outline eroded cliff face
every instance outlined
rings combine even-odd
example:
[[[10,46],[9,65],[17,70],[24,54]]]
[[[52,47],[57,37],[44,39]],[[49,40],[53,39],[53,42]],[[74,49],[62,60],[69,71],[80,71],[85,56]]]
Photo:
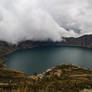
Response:
[[[47,70],[47,71],[41,74],[29,76],[27,76],[22,72],[14,70],[9,70],[4,68],[0,69],[0,92],[91,92],[92,86],[92,70],[79,67],[80,66],[76,66],[69,64],[62,64],[64,65],[60,65]],[[86,89],[88,90],[85,90]]]

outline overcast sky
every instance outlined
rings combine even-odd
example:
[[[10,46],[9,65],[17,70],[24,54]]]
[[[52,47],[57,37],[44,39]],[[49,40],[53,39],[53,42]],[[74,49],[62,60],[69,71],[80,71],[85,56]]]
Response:
[[[4,40],[9,42],[16,43],[19,41],[24,40],[46,40],[50,39],[53,41],[61,41],[62,39],[62,37],[77,37],[86,34],[91,34],[92,32],[92,0],[0,0],[0,40]]]

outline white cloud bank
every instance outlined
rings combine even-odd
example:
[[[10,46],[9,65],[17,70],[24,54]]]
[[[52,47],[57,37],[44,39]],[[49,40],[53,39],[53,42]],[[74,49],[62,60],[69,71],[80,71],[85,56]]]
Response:
[[[0,0],[0,40],[4,40],[9,42],[16,43],[19,41],[24,40],[46,40],[50,39],[53,41],[61,41],[63,36],[66,37],[75,37],[86,34],[91,34],[92,32],[92,9],[91,4],[92,4],[91,0]]]

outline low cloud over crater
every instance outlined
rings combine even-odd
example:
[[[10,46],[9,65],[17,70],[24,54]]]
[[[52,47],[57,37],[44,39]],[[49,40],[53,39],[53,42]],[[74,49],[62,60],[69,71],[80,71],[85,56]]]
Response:
[[[92,2],[89,0],[50,0],[0,0],[0,40],[4,40],[13,43],[17,43],[18,41],[25,40],[40,40],[42,41],[50,39],[50,40],[55,41],[61,41],[62,39],[62,37],[77,37],[86,34],[91,34],[92,32],[92,8],[91,6]]]

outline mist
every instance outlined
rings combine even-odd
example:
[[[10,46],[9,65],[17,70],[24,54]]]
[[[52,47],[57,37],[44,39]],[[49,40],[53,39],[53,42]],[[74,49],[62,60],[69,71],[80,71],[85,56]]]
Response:
[[[78,37],[85,34],[92,34],[92,9],[91,5],[92,3],[90,0],[59,0],[0,0],[0,40],[2,40],[15,44],[19,42],[20,41],[26,40],[41,41],[45,41],[49,39],[53,41],[59,41],[63,40],[62,37]]]

